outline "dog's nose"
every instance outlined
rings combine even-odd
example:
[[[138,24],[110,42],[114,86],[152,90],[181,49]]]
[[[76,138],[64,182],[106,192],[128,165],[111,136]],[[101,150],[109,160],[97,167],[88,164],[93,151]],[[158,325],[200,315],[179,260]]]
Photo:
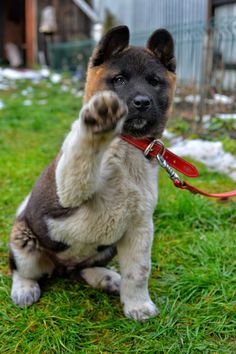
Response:
[[[143,111],[148,110],[151,104],[151,102],[148,96],[137,95],[133,100],[133,104],[135,108],[141,111]]]

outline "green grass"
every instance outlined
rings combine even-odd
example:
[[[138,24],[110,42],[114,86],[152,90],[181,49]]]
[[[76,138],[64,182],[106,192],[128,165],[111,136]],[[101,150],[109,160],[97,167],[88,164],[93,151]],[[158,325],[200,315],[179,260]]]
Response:
[[[51,280],[44,288],[43,295],[38,303],[27,309],[21,309],[12,304],[10,297],[11,282],[7,262],[7,247],[8,237],[14,217],[15,209],[29,191],[41,170],[56,154],[72,122],[77,116],[82,99],[73,96],[68,92],[61,92],[57,84],[47,88],[47,83],[32,86],[34,91],[29,95],[34,105],[24,107],[21,102],[27,98],[19,94],[26,84],[22,82],[15,90],[1,95],[6,107],[0,113],[0,233],[0,353],[169,353],[236,353],[236,201],[216,202],[175,189],[162,171],[160,178],[160,194],[159,203],[155,212],[155,237],[152,255],[152,272],[150,280],[150,292],[161,313],[159,317],[141,324],[124,318],[118,296],[110,296],[74,281],[59,279]],[[198,164],[202,176],[192,183],[207,190],[223,191],[235,188],[235,183],[224,176],[207,171],[203,166]],[[49,103],[43,106],[37,102],[45,98]]]

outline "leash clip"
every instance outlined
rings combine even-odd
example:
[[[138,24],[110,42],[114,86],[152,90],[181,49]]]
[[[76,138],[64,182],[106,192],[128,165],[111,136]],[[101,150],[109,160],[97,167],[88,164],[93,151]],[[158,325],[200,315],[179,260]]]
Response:
[[[165,153],[165,149],[164,145],[161,140],[157,139],[154,139],[147,147],[144,151],[144,156],[147,157],[150,152],[153,151],[153,146],[156,144],[160,145],[162,149],[161,153],[159,154],[163,155]]]
[[[158,154],[156,157],[156,158],[160,165],[167,173],[171,180],[174,182],[178,181],[179,184],[182,185],[184,184],[180,177],[179,176],[172,168],[167,162],[164,158],[163,155],[164,154]]]
[[[160,165],[167,173],[170,178],[174,183],[180,185],[178,186],[182,186],[185,184],[184,183],[179,176],[172,168],[167,162],[165,158],[163,157],[164,153],[165,155],[166,149],[163,143],[158,139],[154,139],[147,147],[144,152],[144,156],[147,157],[152,150],[153,152],[153,147],[156,143],[157,144],[160,146],[161,146],[161,150],[156,156],[156,158]]]

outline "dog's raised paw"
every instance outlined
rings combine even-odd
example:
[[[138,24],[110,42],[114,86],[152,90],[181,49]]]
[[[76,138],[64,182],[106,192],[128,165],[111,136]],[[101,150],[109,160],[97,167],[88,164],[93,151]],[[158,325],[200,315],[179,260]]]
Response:
[[[133,304],[126,304],[124,308],[124,312],[126,317],[139,321],[143,321],[148,319],[149,318],[157,316],[159,313],[159,311],[155,305],[152,301],[148,301],[140,304],[139,303]]]
[[[88,103],[84,108],[82,116],[85,124],[92,132],[96,133],[110,131],[115,129],[119,121],[127,115],[128,110],[126,105],[117,95],[117,94],[111,91],[101,91],[90,99]]]

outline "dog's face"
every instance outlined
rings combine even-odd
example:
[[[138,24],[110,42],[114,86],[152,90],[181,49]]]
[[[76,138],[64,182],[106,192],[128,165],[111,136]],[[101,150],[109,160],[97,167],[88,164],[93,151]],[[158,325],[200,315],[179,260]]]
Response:
[[[127,26],[119,26],[109,31],[102,39],[95,49],[91,58],[87,75],[87,79],[84,98],[86,103],[93,95],[102,90],[111,90],[117,93],[120,98],[126,102],[128,109],[128,114],[124,122],[122,133],[131,135],[137,137],[160,137],[164,129],[170,109],[175,88],[175,61],[173,40],[169,32],[163,29],[155,31],[148,40],[146,48],[132,47],[128,47],[129,39],[129,32]]]

